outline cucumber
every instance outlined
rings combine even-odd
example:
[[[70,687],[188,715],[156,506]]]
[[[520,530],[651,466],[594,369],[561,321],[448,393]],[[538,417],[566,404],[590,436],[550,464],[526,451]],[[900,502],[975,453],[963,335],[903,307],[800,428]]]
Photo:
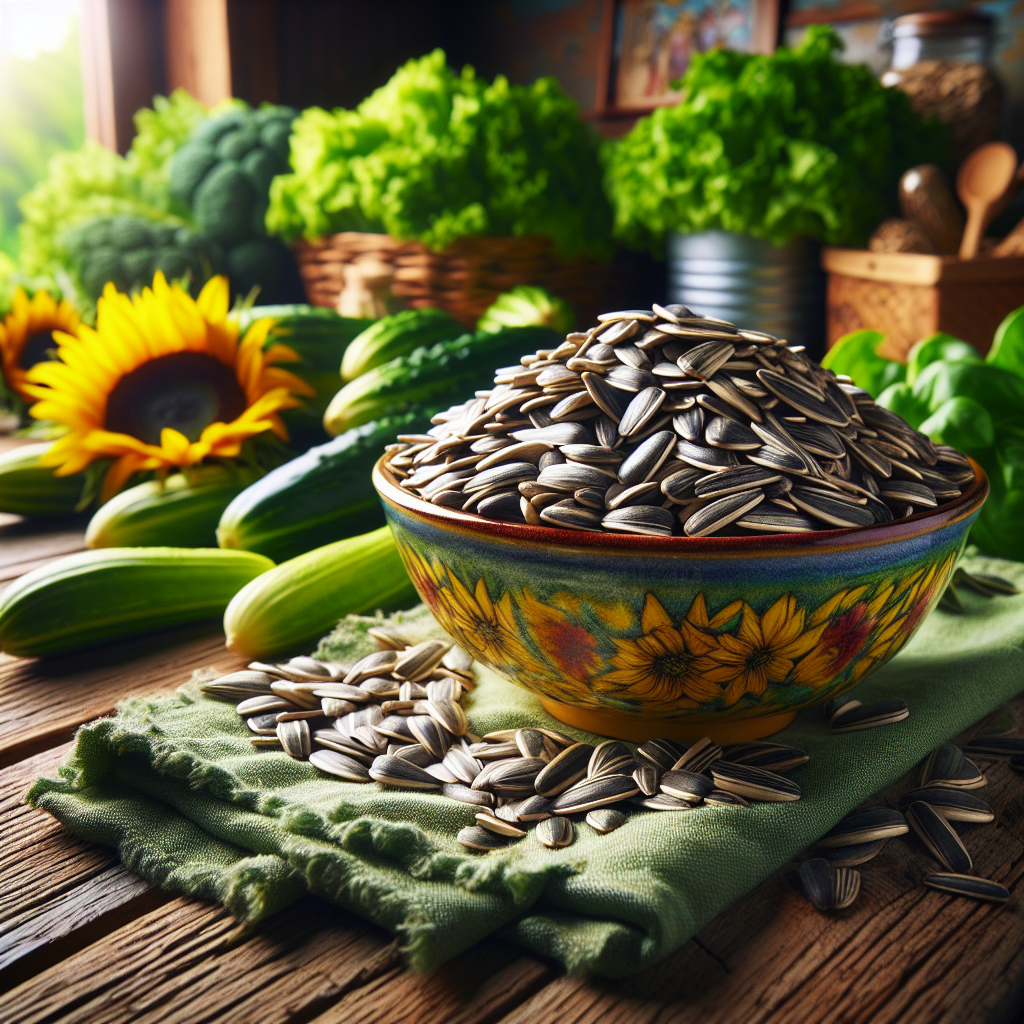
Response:
[[[50,519],[70,516],[80,510],[86,479],[84,472],[62,477],[54,476],[54,468],[40,466],[39,459],[51,446],[51,441],[23,445],[0,454],[0,512],[11,513],[37,519]]]
[[[163,545],[188,548],[215,547],[217,543],[216,530],[221,515],[232,499],[255,481],[260,474],[252,470],[210,466],[191,471],[188,475],[177,473],[162,481],[148,481],[125,490],[106,502],[92,517],[86,531],[86,543],[89,548]]]
[[[558,332],[542,327],[506,328],[494,333],[465,334],[458,338],[415,350],[411,355],[395,359],[371,370],[345,385],[333,398],[324,416],[324,427],[334,435],[387,415],[397,415],[415,405],[450,405],[471,398],[475,390],[492,387],[495,369],[519,362],[520,357],[541,348],[555,348],[562,340]]]
[[[217,618],[240,588],[274,566],[269,559],[251,552],[159,547],[151,548],[108,548],[77,553],[50,563],[18,578],[0,596],[0,651],[24,657],[60,655],[151,631]]]
[[[302,406],[285,411],[281,415],[289,431],[290,447],[298,452],[329,439],[323,428],[322,417],[330,400],[340,386],[340,368],[344,354],[351,341],[375,322],[367,319],[345,318],[328,308],[297,304],[293,305],[254,306],[237,314],[242,335],[257,319],[271,316],[276,322],[267,339],[267,346],[278,343],[291,347],[301,358],[300,363],[281,363],[282,367],[300,377],[316,391],[316,396],[304,398]]]
[[[402,417],[379,420],[348,431],[324,445],[313,448],[297,458],[276,469],[237,495],[225,509],[216,532],[219,546],[255,551],[281,562],[328,543],[371,530],[384,523],[383,511],[371,480],[372,467],[388,443],[395,441],[396,434],[414,432],[429,427],[429,415],[410,414]]]
[[[341,379],[348,382],[375,367],[412,352],[417,348],[456,338],[465,333],[465,326],[441,310],[430,308],[419,310],[405,310],[377,321],[368,327],[353,340],[346,350],[341,365]]]
[[[260,658],[309,648],[347,615],[409,607],[419,599],[405,569],[388,526],[366,534],[342,540],[308,552],[278,566],[244,586],[230,602],[223,618],[228,647],[249,658]]]

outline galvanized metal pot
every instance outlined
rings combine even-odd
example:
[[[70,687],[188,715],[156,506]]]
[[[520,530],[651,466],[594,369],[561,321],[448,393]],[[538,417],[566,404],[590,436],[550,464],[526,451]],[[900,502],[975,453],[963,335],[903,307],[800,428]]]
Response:
[[[794,344],[805,345],[813,359],[824,355],[826,277],[820,265],[820,245],[799,237],[780,247],[747,235],[716,230],[692,234],[670,233],[667,243],[669,301],[681,303],[698,313],[717,316],[743,327],[767,331]]]

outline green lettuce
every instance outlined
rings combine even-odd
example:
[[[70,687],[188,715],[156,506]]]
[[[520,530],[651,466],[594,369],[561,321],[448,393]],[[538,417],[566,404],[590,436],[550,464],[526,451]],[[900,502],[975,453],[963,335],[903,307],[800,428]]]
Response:
[[[797,48],[781,48],[771,56],[718,50],[695,56],[680,84],[683,99],[676,105],[659,108],[621,139],[607,145],[605,182],[615,210],[615,233],[626,243],[661,255],[666,232],[692,233],[715,229],[748,234],[781,244],[799,235],[834,245],[860,245],[887,212],[887,197],[895,203],[898,178],[912,164],[942,161],[944,141],[938,124],[921,122],[903,92],[882,87],[865,65],[844,65],[834,56],[844,45],[831,28],[811,25]]]
[[[402,239],[416,239],[437,250],[465,236],[542,235],[551,237],[564,255],[609,254],[611,212],[602,188],[598,136],[579,119],[575,105],[552,78],[543,78],[528,86],[511,85],[502,75],[489,84],[468,67],[457,73],[448,67],[444,53],[438,50],[399,69],[389,82],[352,110],[309,108],[294,122],[291,143],[291,173],[274,178],[266,221],[268,231],[289,240],[304,236],[310,240],[345,230],[383,232]]]

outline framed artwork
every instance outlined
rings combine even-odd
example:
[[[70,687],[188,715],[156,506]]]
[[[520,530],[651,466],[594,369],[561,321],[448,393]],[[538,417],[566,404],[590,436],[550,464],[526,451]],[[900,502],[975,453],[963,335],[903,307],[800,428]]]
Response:
[[[779,32],[779,0],[606,0],[605,6],[597,103],[599,114],[633,116],[678,101],[679,95],[669,84],[684,75],[694,54],[720,47],[749,52],[774,52]]]

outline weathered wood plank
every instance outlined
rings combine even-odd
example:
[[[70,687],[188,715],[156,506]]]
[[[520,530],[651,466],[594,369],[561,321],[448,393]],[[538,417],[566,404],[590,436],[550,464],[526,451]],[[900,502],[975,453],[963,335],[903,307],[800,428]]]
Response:
[[[963,830],[977,875],[993,878],[1012,890],[1011,903],[1001,907],[947,896],[922,888],[920,879],[939,868],[915,840],[894,840],[876,859],[862,867],[862,893],[855,906],[846,911],[820,915],[790,889],[780,871],[712,922],[690,943],[653,969],[615,983],[560,977],[502,1020],[504,1024],[587,1024],[617,1020],[631,1024],[820,1024],[985,1024],[1009,1018],[1020,997],[1024,970],[1024,782],[1003,763],[985,765],[990,784],[978,793],[994,807],[995,823]],[[881,795],[890,799],[917,784],[915,772]],[[697,949],[706,950],[725,970],[708,970],[700,965]]]
[[[10,580],[52,559],[85,549],[85,520],[79,517],[66,521],[48,523],[26,520],[19,517],[8,517],[8,521],[0,523],[0,580]]]
[[[130,696],[169,692],[188,681],[192,670],[213,664],[227,672],[242,666],[244,662],[225,648],[219,623],[211,623],[137,638],[74,655],[44,660],[0,656],[0,768],[67,740],[81,723],[112,713],[118,701]]]
[[[70,747],[65,745],[0,771],[0,880],[0,988],[10,987],[125,923],[137,914],[168,899],[119,866],[113,852],[78,840],[47,815],[24,804],[23,797],[31,782],[41,774],[53,774]]]
[[[554,968],[507,945],[488,940],[467,951],[429,975],[417,975],[397,966],[346,995],[310,1024],[375,1024],[386,1019],[389,1024],[485,1024],[509,1012],[556,976]]]

